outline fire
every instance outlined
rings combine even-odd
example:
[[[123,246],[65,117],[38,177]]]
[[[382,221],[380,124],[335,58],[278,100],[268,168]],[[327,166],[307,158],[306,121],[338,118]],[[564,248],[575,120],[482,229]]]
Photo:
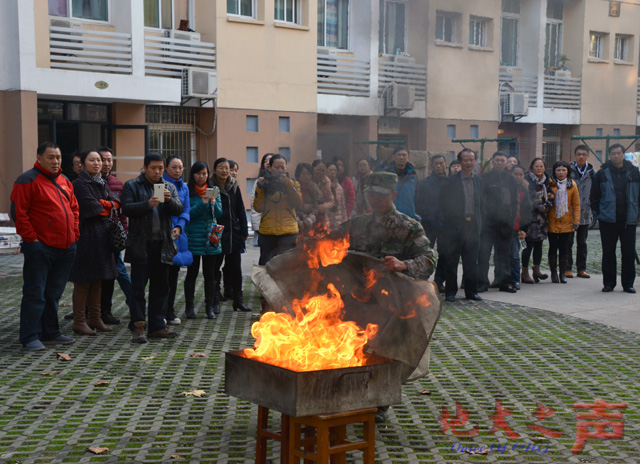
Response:
[[[369,323],[365,330],[353,322],[341,320],[342,310],[344,306],[341,296],[333,284],[329,284],[326,294],[294,301],[292,305],[295,317],[285,313],[278,314],[271,312],[264,314],[261,319],[252,325],[252,335],[256,338],[255,349],[245,349],[243,354],[247,357],[295,371],[309,371],[350,367],[366,365],[368,356],[363,350],[367,342],[375,336],[379,326]]]
[[[303,246],[308,256],[307,264],[310,269],[318,269],[320,266],[325,267],[341,263],[343,259],[347,256],[350,243],[347,237],[334,240],[326,239],[321,239],[317,240],[313,239],[305,241]]]

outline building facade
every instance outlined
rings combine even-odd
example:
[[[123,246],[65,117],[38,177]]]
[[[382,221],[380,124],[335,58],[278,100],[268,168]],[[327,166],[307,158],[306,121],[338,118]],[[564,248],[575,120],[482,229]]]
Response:
[[[7,211],[13,179],[34,163],[37,143],[51,139],[62,147],[64,172],[70,172],[72,152],[108,143],[116,150],[116,171],[124,180],[138,174],[145,151],[182,155],[187,166],[199,159],[210,163],[222,155],[240,163],[240,180],[247,204],[258,172],[260,158],[267,152],[284,154],[293,165],[320,157],[328,160],[340,155],[351,168],[360,157],[383,158],[394,144],[404,143],[412,150],[446,154],[451,159],[463,145],[483,151],[485,158],[498,148],[516,153],[524,164],[541,155],[549,162],[569,158],[577,142],[571,136],[636,135],[638,124],[638,38],[640,34],[640,5],[596,0],[304,0],[3,0],[0,4],[0,137],[0,211]],[[590,141],[595,165],[606,158],[605,141]]]

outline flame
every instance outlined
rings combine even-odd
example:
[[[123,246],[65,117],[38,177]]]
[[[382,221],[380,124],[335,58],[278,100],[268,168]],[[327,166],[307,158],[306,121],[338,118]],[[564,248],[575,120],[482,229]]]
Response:
[[[420,309],[428,307],[431,303],[426,295],[422,295],[413,300],[408,302],[405,306],[404,310],[404,314],[398,316],[399,318],[404,319],[412,318],[417,316]]]
[[[342,310],[344,306],[341,296],[333,284],[328,284],[326,294],[294,301],[292,305],[295,317],[285,313],[278,314],[271,312],[264,314],[260,320],[253,324],[251,332],[256,339],[255,349],[246,349],[242,352],[246,357],[295,371],[309,371],[359,366],[366,365],[368,356],[364,351],[365,344],[377,334],[378,326],[370,323],[364,330],[353,322],[341,320]]]
[[[368,303],[371,299],[371,293],[374,286],[382,275],[374,269],[363,269],[363,275],[365,280],[364,284],[360,287],[354,287],[351,292],[351,296],[355,299],[362,303]]]
[[[304,245],[304,249],[308,254],[307,264],[310,269],[318,269],[320,266],[325,267],[341,263],[343,259],[347,256],[350,243],[347,237],[344,237],[333,240],[329,239],[315,239],[305,240]]]

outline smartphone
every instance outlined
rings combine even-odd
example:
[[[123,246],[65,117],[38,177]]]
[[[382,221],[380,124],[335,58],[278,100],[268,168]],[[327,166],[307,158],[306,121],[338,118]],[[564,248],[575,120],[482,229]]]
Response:
[[[217,198],[218,194],[218,187],[214,187],[210,188],[207,188],[206,191],[205,197],[210,198]]]
[[[154,196],[158,198],[159,202],[163,203],[164,201],[164,193],[165,187],[164,183],[156,183],[158,184],[154,184]]]

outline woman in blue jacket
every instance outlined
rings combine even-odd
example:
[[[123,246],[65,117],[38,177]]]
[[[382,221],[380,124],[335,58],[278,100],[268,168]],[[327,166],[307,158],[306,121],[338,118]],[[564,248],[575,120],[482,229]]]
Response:
[[[174,325],[178,325],[182,322],[175,314],[174,304],[176,295],[178,274],[181,267],[191,265],[193,261],[192,253],[189,251],[186,230],[190,220],[189,190],[182,180],[182,176],[184,168],[182,160],[178,155],[171,155],[166,162],[166,169],[163,175],[165,182],[170,182],[175,186],[180,200],[183,205],[183,212],[178,216],[172,216],[172,236],[176,245],[177,253],[173,260],[173,266],[170,267],[169,276],[169,291],[167,307],[167,324]]]
[[[191,167],[188,184],[190,208],[190,222],[187,229],[188,247],[193,255],[193,263],[188,267],[184,285],[186,308],[185,312],[188,319],[195,319],[194,301],[196,280],[199,273],[201,258],[205,283],[204,287],[206,315],[208,319],[215,319],[219,311],[219,304],[216,305],[216,294],[218,287],[215,277],[215,273],[219,264],[215,261],[222,252],[220,240],[221,232],[218,227],[216,220],[222,216],[222,205],[219,192],[215,198],[207,196],[207,188],[213,187],[209,178],[209,170],[206,163],[198,161]]]

